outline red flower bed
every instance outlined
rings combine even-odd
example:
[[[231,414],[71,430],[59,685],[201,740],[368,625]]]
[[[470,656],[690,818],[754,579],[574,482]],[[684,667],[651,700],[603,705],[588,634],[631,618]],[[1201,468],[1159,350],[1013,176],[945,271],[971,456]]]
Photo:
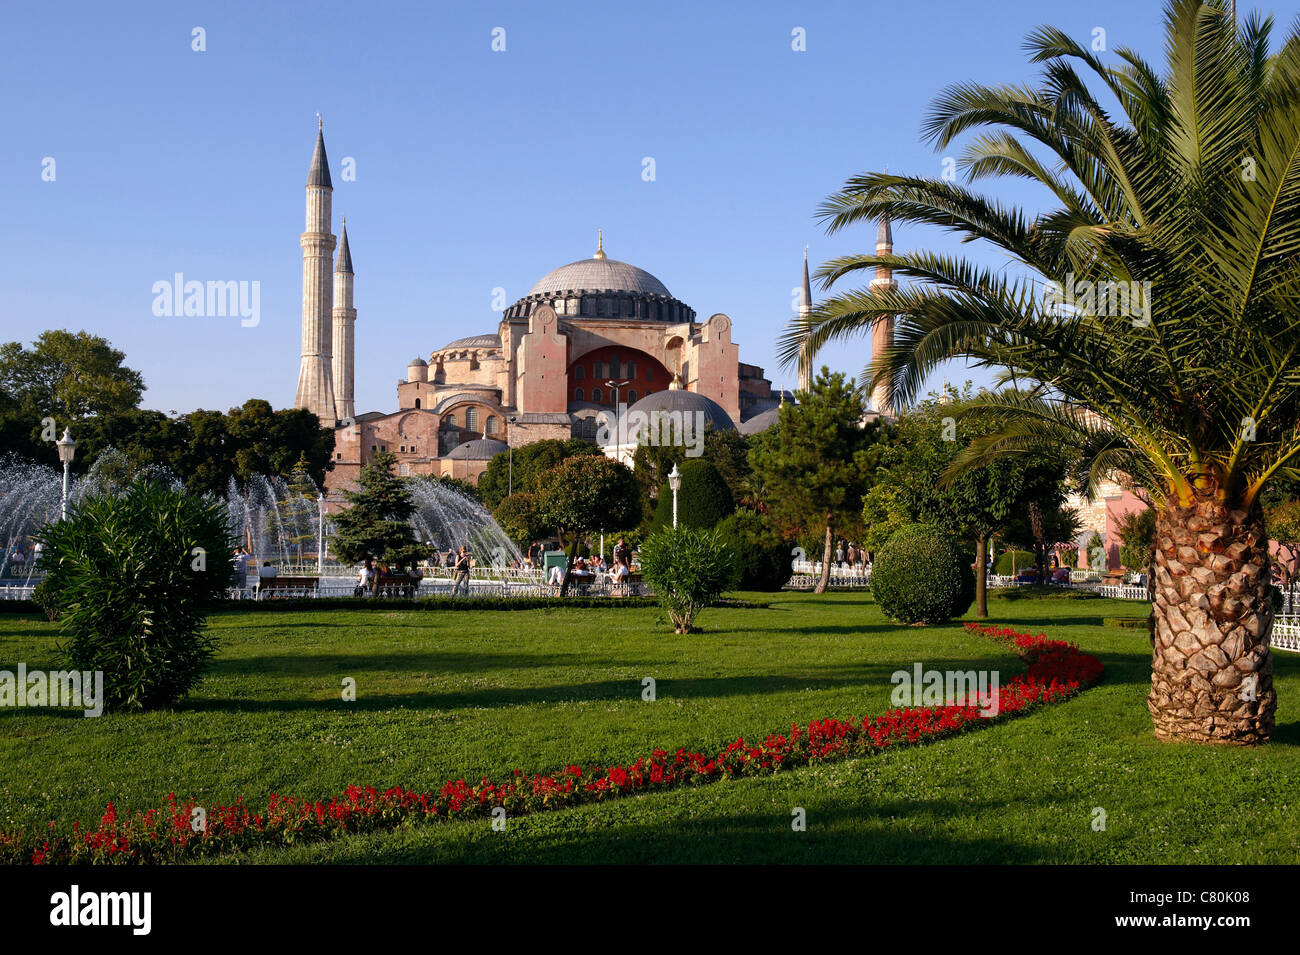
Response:
[[[272,796],[264,812],[253,812],[240,799],[232,806],[200,806],[171,794],[163,807],[121,816],[110,802],[97,828],[88,832],[75,822],[69,832],[60,832],[52,821],[47,830],[0,833],[0,864],[32,864],[173,862],[203,854],[327,839],[345,833],[392,829],[410,821],[489,816],[498,806],[512,816],[604,800],[625,794],[703,784],[728,777],[766,775],[819,761],[866,755],[892,747],[938,739],[1070,697],[1101,677],[1102,663],[1072,644],[1002,628],[966,623],[967,630],[1012,646],[1026,661],[1027,669],[1000,687],[996,716],[984,717],[976,706],[912,707],[847,722],[831,718],[770,735],[756,745],[739,738],[714,755],[659,749],[629,765],[610,767],[568,765],[558,772],[528,776],[518,770],[504,781],[451,781],[434,791],[351,787],[327,802]]]

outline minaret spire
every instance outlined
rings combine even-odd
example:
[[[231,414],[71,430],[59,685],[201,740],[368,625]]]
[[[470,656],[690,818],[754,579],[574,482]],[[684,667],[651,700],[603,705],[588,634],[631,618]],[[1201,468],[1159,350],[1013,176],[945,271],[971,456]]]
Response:
[[[354,303],[354,277],[345,217],[343,219],[333,277],[332,335],[333,347],[332,377],[337,416],[341,419],[354,417],[354,358],[355,344],[354,329],[356,314]]]
[[[598,260],[607,258],[606,254],[603,249],[603,230],[598,229],[598,248],[593,258]]]
[[[799,309],[799,317],[806,320],[811,313],[812,303],[812,297],[808,263],[808,247],[806,244],[804,254],[801,299]],[[811,358],[806,361],[801,357],[798,373],[798,386],[799,390],[806,393],[810,391],[812,375]]]
[[[872,329],[872,362],[893,345],[894,317],[890,315],[877,318]],[[891,223],[888,217],[882,217],[878,226],[876,256],[888,256],[893,254],[893,240]],[[870,284],[871,291],[893,292],[898,286],[892,275],[892,269],[888,266],[877,266],[876,275]],[[870,401],[872,409],[882,414],[892,414],[894,409],[890,406],[885,386],[882,382],[873,390]]]
[[[332,372],[332,302],[331,271],[336,240],[331,231],[332,215],[332,186],[323,137],[323,123],[318,113],[318,133],[306,187],[306,223],[299,240],[303,254],[302,329],[302,350],[295,406],[314,412],[323,426],[333,427],[337,419]]]

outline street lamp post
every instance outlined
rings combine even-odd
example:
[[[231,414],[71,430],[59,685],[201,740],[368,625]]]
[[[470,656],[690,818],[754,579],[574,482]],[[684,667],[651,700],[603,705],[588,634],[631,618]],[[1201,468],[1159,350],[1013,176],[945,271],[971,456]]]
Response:
[[[59,458],[63,465],[63,477],[61,507],[61,521],[67,517],[70,475],[70,466],[74,458],[77,442],[70,437],[70,429],[65,427],[64,435],[56,442]]]
[[[513,494],[513,435],[507,432],[508,450],[508,460],[509,464],[508,477],[508,496]],[[510,416],[508,419],[512,432],[513,426],[517,419],[516,416]]]
[[[677,528],[677,508],[678,492],[681,487],[682,478],[676,462],[672,469],[668,476],[668,481],[673,497],[673,506],[672,510],[673,518],[673,528]]]
[[[631,384],[631,380],[607,380],[604,385],[613,391],[614,399],[615,425],[615,446],[621,449],[623,443],[623,439],[621,423],[621,417],[619,413],[619,397],[621,388]]]
[[[323,576],[323,571],[325,528],[325,496],[322,490],[318,497],[318,577]]]

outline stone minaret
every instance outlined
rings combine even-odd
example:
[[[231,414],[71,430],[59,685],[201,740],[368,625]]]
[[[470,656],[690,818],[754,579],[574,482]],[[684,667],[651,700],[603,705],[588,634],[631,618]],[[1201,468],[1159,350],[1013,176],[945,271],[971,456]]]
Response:
[[[342,223],[337,256],[334,270],[333,301],[333,389],[337,415],[340,419],[354,417],[354,326],[356,315],[354,304],[354,276],[344,216]]]
[[[811,289],[808,265],[808,250],[806,245],[804,256],[801,302],[799,308],[799,317],[805,320],[811,311]],[[805,393],[811,390],[812,373],[811,360],[805,365],[801,359],[799,371],[798,389]]]
[[[894,320],[893,316],[886,316],[876,320],[872,330],[872,356],[873,360],[891,346],[893,341]],[[893,255],[893,240],[890,222],[886,217],[879,223],[876,250],[877,255]],[[894,291],[897,287],[897,283],[892,276],[892,269],[886,266],[877,266],[875,278],[869,283],[872,290]],[[894,412],[889,403],[884,384],[879,384],[873,391],[871,397],[871,409],[885,415],[892,415]]]
[[[302,312],[302,352],[295,406],[315,412],[323,426],[333,426],[337,419],[332,379],[331,274],[336,240],[331,232],[332,216],[332,185],[323,138],[322,124],[318,115],[318,135],[306,185],[306,227],[300,238],[303,255]]]

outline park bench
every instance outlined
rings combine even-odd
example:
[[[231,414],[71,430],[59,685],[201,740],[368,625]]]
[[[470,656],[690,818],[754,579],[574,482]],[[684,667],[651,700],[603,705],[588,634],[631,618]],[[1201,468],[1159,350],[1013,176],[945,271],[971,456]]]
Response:
[[[373,584],[373,593],[378,597],[398,597],[410,599],[414,599],[418,591],[420,579],[414,579],[404,573],[392,574],[384,574],[380,573]]]
[[[318,578],[301,576],[278,576],[274,577],[258,577],[255,594],[257,599],[270,599],[305,596],[314,596],[318,586]]]

